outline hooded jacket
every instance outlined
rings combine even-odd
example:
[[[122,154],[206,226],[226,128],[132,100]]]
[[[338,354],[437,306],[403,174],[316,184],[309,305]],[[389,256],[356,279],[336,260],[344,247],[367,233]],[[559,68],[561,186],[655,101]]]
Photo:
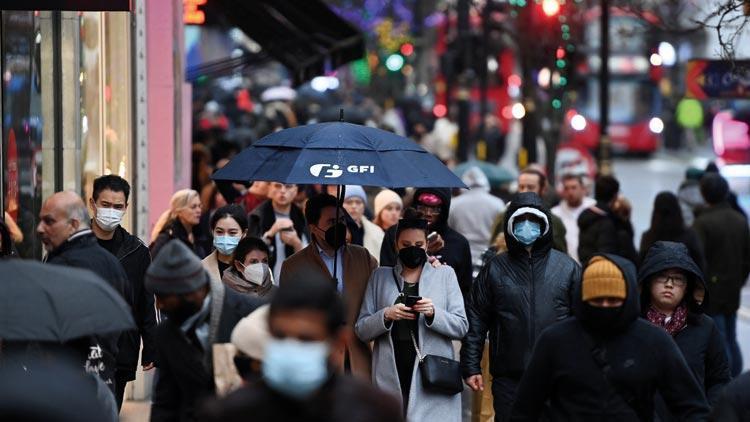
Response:
[[[615,318],[602,329],[594,328],[602,318],[592,319],[591,306],[583,302],[581,284],[577,285],[574,300],[574,317],[553,325],[544,331],[539,338],[527,370],[520,384],[513,409],[513,421],[537,420],[542,416],[552,421],[574,420],[597,421],[650,421],[654,419],[654,397],[657,392],[663,397],[668,407],[681,421],[706,421],[709,415],[709,408],[702,390],[691,373],[681,353],[666,331],[639,318],[640,309],[635,267],[631,262],[619,256],[604,255],[623,272],[627,288],[627,296],[620,308],[609,308],[616,312]]]
[[[630,260],[634,263],[638,264],[638,256],[633,243],[634,232],[630,221],[624,221],[614,215],[608,206],[600,202],[594,206],[582,212],[578,220],[579,230],[579,240],[578,253],[580,261],[584,266],[597,253],[607,253],[619,255]]]
[[[651,247],[642,264],[639,274],[639,284],[641,288],[641,315],[645,316],[651,304],[650,286],[652,277],[664,270],[676,268],[688,273],[688,281],[684,301],[688,307],[688,317],[686,327],[673,336],[687,363],[711,404],[716,402],[723,388],[731,379],[729,367],[724,345],[719,332],[711,318],[702,313],[709,299],[707,290],[702,301],[698,301],[694,294],[697,286],[701,287],[705,292],[706,288],[702,273],[696,264],[690,257],[687,247],[682,243],[658,241]],[[663,422],[672,419],[663,403],[657,406],[657,412]]]
[[[451,266],[455,271],[462,294],[466,297],[470,290],[472,282],[472,271],[471,252],[468,240],[463,235],[452,229],[447,225],[451,202],[451,193],[449,189],[441,188],[418,188],[414,194],[414,198],[418,198],[423,193],[431,193],[439,197],[442,201],[440,219],[429,227],[430,232],[434,231],[440,234],[444,242],[444,248],[437,252],[434,256],[441,256],[440,261],[444,264]],[[386,230],[381,248],[379,264],[383,266],[395,266],[397,261],[396,240],[396,234],[397,224]]]
[[[541,228],[543,235],[535,241],[530,253],[512,234],[507,223],[517,210],[528,207],[537,209],[547,216],[547,221],[551,221],[549,212],[543,205],[541,198],[533,192],[517,194],[506,212],[505,236],[508,252],[493,257],[480,273],[472,289],[467,309],[470,326],[461,351],[461,364],[464,377],[481,373],[481,360],[488,331],[490,342],[490,371],[493,376],[518,380],[523,375],[536,339],[544,328],[569,316],[574,285],[578,284],[581,274],[580,266],[570,257],[552,248],[552,229]]]

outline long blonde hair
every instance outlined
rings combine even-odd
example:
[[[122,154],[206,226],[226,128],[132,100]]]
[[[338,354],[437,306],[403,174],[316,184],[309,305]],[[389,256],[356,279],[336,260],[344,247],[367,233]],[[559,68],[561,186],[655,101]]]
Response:
[[[170,208],[161,214],[154,227],[151,234],[151,241],[154,241],[165,227],[169,225],[176,219],[179,212],[186,208],[191,201],[195,198],[199,198],[199,193],[192,189],[183,189],[174,193],[170,201]]]

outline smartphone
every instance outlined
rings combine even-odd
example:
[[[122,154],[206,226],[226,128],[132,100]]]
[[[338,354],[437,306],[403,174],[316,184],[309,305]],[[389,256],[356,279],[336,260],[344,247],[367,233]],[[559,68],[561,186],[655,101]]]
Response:
[[[427,242],[430,243],[437,239],[438,235],[438,233],[434,231],[427,236]]]
[[[295,230],[294,227],[286,227],[288,228],[284,228],[279,231],[283,232],[290,232]]]
[[[422,297],[420,296],[407,295],[404,299],[404,305],[410,308],[414,306],[418,301],[422,299]]]

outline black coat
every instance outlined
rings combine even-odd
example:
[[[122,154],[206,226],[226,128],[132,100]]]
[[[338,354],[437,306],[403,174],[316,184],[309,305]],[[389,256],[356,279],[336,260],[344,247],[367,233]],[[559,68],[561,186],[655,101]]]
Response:
[[[506,241],[509,251],[493,257],[480,273],[472,289],[467,310],[470,327],[461,351],[461,364],[464,377],[481,373],[481,360],[488,331],[490,343],[490,371],[493,377],[502,377],[517,380],[521,378],[528,362],[534,343],[544,328],[569,316],[571,312],[571,303],[574,286],[580,282],[581,267],[570,257],[552,248],[552,229],[548,231],[534,243],[530,255],[508,230],[507,220],[521,207],[531,207],[541,210],[549,216],[539,197],[532,193],[523,193],[516,196],[506,212]]]
[[[468,241],[463,235],[452,229],[447,224],[451,199],[450,190],[437,188],[420,188],[415,191],[414,195],[415,199],[423,192],[433,193],[443,200],[440,220],[430,227],[429,231],[435,231],[440,234],[444,242],[444,248],[433,255],[439,256],[442,263],[451,266],[455,271],[462,294],[467,297],[470,291],[472,283],[472,263],[470,246]],[[397,224],[386,230],[381,247],[379,262],[381,266],[396,266],[397,252],[395,247]]]
[[[48,254],[46,262],[53,264],[82,268],[90,270],[98,275],[120,294],[132,309],[134,304],[133,288],[122,266],[117,258],[99,245],[95,236],[89,229],[75,234],[70,239]],[[119,362],[119,339],[127,334],[112,333],[93,336],[93,341],[101,346],[103,354],[102,360],[105,366],[104,370],[99,374],[103,380],[114,380],[114,374]],[[111,384],[109,388],[115,388]]]
[[[269,239],[263,239],[263,235],[272,227],[276,219],[271,200],[266,200],[248,215],[248,229],[247,236],[256,237],[264,240],[268,243],[270,252],[269,261],[269,266],[272,271],[275,266],[277,254],[276,248],[276,244],[273,238]],[[289,217],[292,221],[295,230],[300,240],[304,235],[310,240],[310,235],[307,228],[307,224],[303,213],[294,203],[291,208]],[[287,258],[295,253],[293,246],[285,245],[285,253]]]
[[[624,274],[627,284],[627,297],[617,318],[606,331],[592,329],[583,304],[580,286],[576,289],[574,301],[574,317],[555,324],[544,331],[538,340],[528,367],[520,384],[513,408],[513,421],[537,420],[542,417],[555,421],[649,421],[654,419],[654,394],[660,393],[671,410],[680,420],[706,421],[709,413],[707,401],[675,343],[665,331],[638,317],[640,311],[635,270],[633,264],[624,258],[608,255],[607,259],[615,263]],[[605,377],[602,366],[609,368],[609,376]]]
[[[195,242],[191,243],[189,239],[189,234],[183,225],[176,219],[164,227],[155,240],[151,244],[149,247],[152,259],[156,257],[163,246],[171,240],[178,239],[185,243],[201,260],[208,254],[201,245],[204,243],[201,237],[200,225],[193,228],[193,237]]]
[[[195,421],[195,411],[200,401],[210,398],[215,392],[212,364],[206,353],[191,342],[176,323],[166,320],[157,325],[154,338],[157,352],[156,364],[158,369],[154,386],[151,411],[151,421],[158,422],[165,421]],[[230,341],[231,333],[238,321],[250,313],[261,303],[255,299],[237,293],[230,289],[223,289],[224,297],[218,327],[215,334],[215,343],[226,343]],[[218,291],[212,288],[212,296]]]
[[[675,268],[685,271],[690,277],[685,293],[685,302],[688,306],[689,312],[686,327],[675,335],[674,339],[710,403],[714,405],[723,388],[731,379],[729,366],[724,344],[720,334],[711,318],[703,314],[702,310],[710,300],[710,294],[706,292],[702,304],[696,301],[694,295],[695,288],[699,285],[705,290],[705,285],[702,272],[688,254],[688,249],[683,243],[659,241],[655,243],[645,257],[639,272],[639,283],[641,290],[641,313],[644,318],[651,305],[650,283],[653,276],[665,270]],[[664,406],[657,406],[657,412],[663,422],[673,419]]]
[[[612,214],[611,210],[603,204],[599,203],[597,205],[583,211],[578,219],[579,231],[579,241],[578,252],[581,263],[586,264],[596,254],[604,253],[613,254],[627,258],[637,265],[638,261],[638,256],[633,243],[634,232],[630,221],[624,221]]]
[[[123,334],[120,340],[117,362],[118,371],[127,372],[129,376],[128,380],[134,380],[141,343],[143,340],[143,348],[141,360],[144,365],[155,361],[155,353],[153,341],[153,331],[156,325],[156,320],[153,294],[148,293],[144,287],[144,275],[151,262],[149,250],[137,237],[130,234],[119,225],[114,233],[113,239],[117,245],[115,255],[121,264],[133,289],[133,316],[136,323],[137,329]]]
[[[741,422],[750,421],[750,372],[746,372],[737,377],[726,386],[714,408],[712,416],[712,420],[716,422]]]
[[[299,421],[310,422],[398,422],[403,420],[402,410],[394,398],[368,384],[348,376],[334,375],[324,386],[309,399],[304,401],[293,400],[272,390],[262,383],[242,388],[230,394],[225,398],[206,405],[199,420],[207,422],[237,422],[250,420],[261,422]]]
[[[704,247],[707,264],[705,270],[705,278],[712,301],[708,304],[707,311],[708,315],[735,313],[740,306],[740,292],[750,272],[750,233],[747,220],[739,213],[731,208],[727,202],[706,208],[696,219],[693,226]]]

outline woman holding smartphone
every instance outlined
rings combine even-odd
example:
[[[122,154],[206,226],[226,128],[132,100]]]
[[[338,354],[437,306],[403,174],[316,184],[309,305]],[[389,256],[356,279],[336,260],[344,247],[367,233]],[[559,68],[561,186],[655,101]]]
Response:
[[[461,421],[461,406],[460,395],[447,395],[427,390],[422,384],[419,372],[416,343],[422,355],[435,355],[455,359],[451,340],[461,340],[469,328],[462,297],[454,270],[448,266],[433,267],[427,260],[427,222],[414,209],[407,209],[398,224],[396,235],[396,246],[398,257],[395,267],[381,267],[375,270],[371,276],[355,328],[356,335],[364,342],[374,341],[372,376],[375,385],[401,399],[406,419],[414,421],[428,420]]]

